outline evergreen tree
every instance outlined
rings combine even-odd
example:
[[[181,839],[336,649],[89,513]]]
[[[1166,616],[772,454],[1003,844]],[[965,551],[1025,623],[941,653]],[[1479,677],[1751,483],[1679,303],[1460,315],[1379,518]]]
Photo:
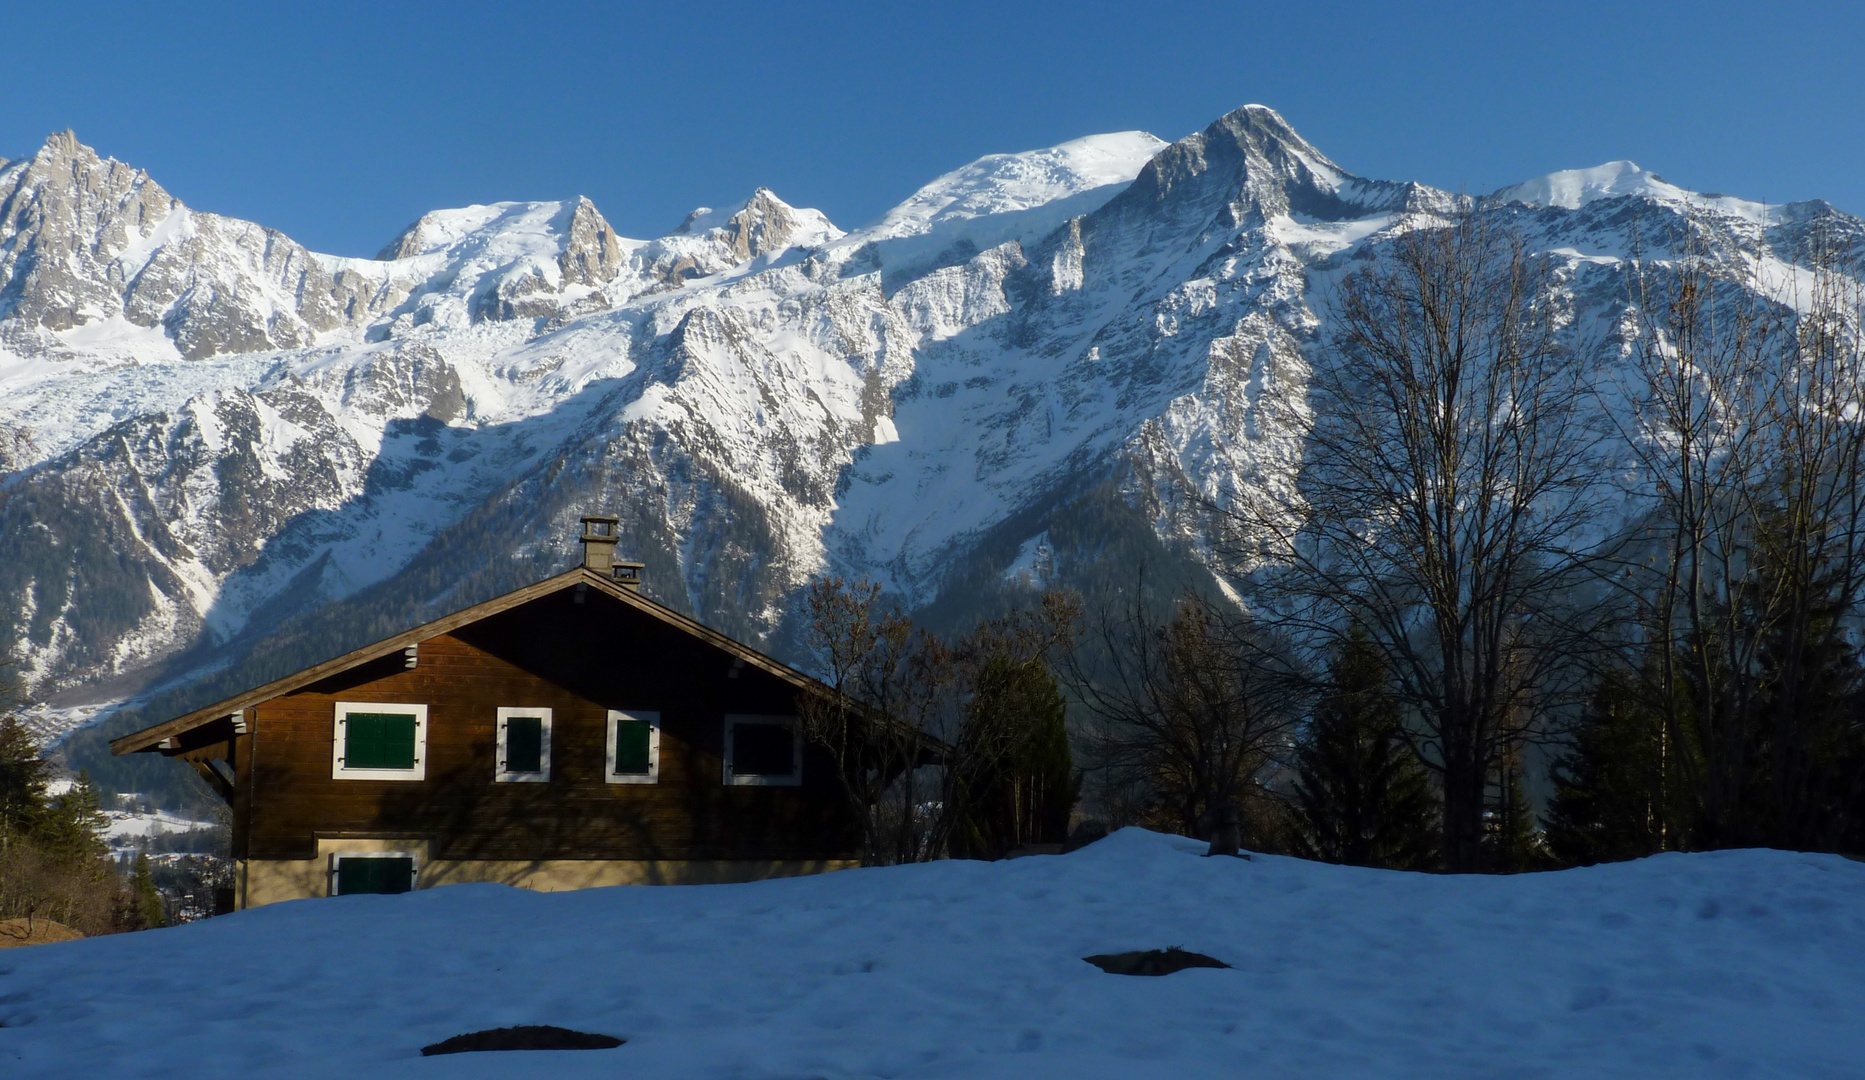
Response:
[[[1639,673],[1626,669],[1612,669],[1601,676],[1573,732],[1572,744],[1550,769],[1555,790],[1548,807],[1547,842],[1556,860],[1573,866],[1628,859],[1689,847],[1695,815],[1690,806],[1687,778],[1701,773],[1685,759],[1693,752],[1693,740],[1667,732],[1664,713],[1654,706]]]
[[[1067,840],[1071,813],[1080,796],[1081,780],[1075,766],[1066,723],[1066,704],[1054,675],[1044,666],[1025,677],[1031,682],[1026,700],[1031,705],[1020,767],[1024,789],[1020,796],[1020,811],[1029,843],[1061,843]]]
[[[35,826],[32,835],[38,847],[49,856],[72,863],[99,860],[108,855],[108,847],[103,835],[107,824],[97,790],[87,773],[80,773],[76,783],[66,791],[50,799]]]
[[[1485,838],[1486,870],[1502,873],[1517,873],[1535,868],[1544,861],[1540,839],[1536,834],[1535,816],[1527,794],[1519,745],[1511,745],[1506,749],[1499,765],[1495,798],[1488,818]]]
[[[1075,770],[1065,722],[1066,706],[1055,677],[1039,659],[1018,659],[1002,653],[986,657],[975,675],[965,723],[966,735],[974,749],[994,748],[973,756],[973,768],[949,778],[947,797],[955,803],[949,847],[956,857],[996,858],[1024,843],[1060,843],[1066,840],[1070,814],[1079,794],[1080,782]]]
[[[37,740],[15,717],[0,717],[0,847],[31,829],[42,815],[46,801],[46,787],[51,765],[41,757]]]
[[[1865,748],[1865,672],[1856,649],[1831,614],[1820,613],[1796,634],[1783,626],[1763,637],[1760,655],[1763,676],[1756,706],[1756,741],[1766,752],[1757,763],[1763,773],[1752,786],[1767,804],[1759,817],[1766,825],[1766,841],[1772,846],[1802,850],[1860,850],[1865,847],[1865,821],[1860,820],[1857,790]]]
[[[1357,634],[1342,645],[1330,667],[1328,692],[1320,702],[1297,749],[1294,790],[1301,823],[1297,847],[1306,856],[1330,862],[1394,868],[1424,868],[1436,864],[1437,802],[1428,777],[1404,738],[1401,713],[1390,686],[1390,677],[1383,655],[1366,637]]]
[[[148,858],[145,853],[138,853],[134,862],[130,882],[129,896],[131,909],[127,921],[133,929],[145,929],[158,928],[166,925],[166,917],[160,894],[151,873]]]

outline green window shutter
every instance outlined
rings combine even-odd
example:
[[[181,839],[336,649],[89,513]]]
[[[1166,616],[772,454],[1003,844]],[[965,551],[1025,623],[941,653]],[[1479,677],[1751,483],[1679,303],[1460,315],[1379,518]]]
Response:
[[[513,716],[506,719],[505,760],[505,770],[511,773],[537,773],[542,771],[543,723],[541,717],[529,716]]]
[[[734,724],[732,754],[733,774],[751,776],[792,776],[795,772],[795,748],[794,735],[789,725],[739,722]]]
[[[337,895],[370,894],[395,894],[410,891],[413,883],[414,865],[413,859],[405,857],[350,857],[337,860]]]
[[[380,716],[375,714],[352,713],[347,716],[344,727],[345,733],[344,765],[348,768],[376,767],[372,764],[382,757],[382,728]]]
[[[370,713],[350,712],[346,718],[344,767],[351,769],[412,769],[415,763],[416,717],[412,714]]]
[[[650,745],[651,725],[648,721],[622,719],[616,721],[616,752],[615,773],[644,775],[650,773]]]

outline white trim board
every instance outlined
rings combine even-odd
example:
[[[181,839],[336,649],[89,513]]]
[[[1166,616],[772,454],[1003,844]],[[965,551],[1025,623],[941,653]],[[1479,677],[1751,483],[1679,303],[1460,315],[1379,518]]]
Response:
[[[727,714],[724,719],[723,781],[726,786],[800,786],[802,782],[802,766],[803,750],[801,733],[798,729],[797,718],[791,715]],[[736,774],[733,767],[735,727],[740,723],[788,727],[791,735],[793,755],[792,771],[789,775],[773,774]]]
[[[425,749],[428,725],[428,705],[379,702],[339,702],[335,703],[333,724],[332,779],[365,780],[417,781],[425,779],[426,754]],[[413,714],[416,720],[413,768],[407,769],[348,768],[345,763],[345,724],[351,712]]]

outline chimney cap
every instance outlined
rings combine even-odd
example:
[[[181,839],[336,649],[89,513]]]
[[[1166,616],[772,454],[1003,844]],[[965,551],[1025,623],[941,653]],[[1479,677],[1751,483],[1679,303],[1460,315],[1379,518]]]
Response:
[[[641,580],[641,573],[644,568],[644,564],[637,562],[616,560],[611,563],[611,576],[615,582],[632,591],[638,591]]]
[[[582,566],[605,575],[610,574],[614,559],[614,550],[619,540],[619,517],[599,515],[586,515],[581,518],[583,529],[581,538],[584,548]]]

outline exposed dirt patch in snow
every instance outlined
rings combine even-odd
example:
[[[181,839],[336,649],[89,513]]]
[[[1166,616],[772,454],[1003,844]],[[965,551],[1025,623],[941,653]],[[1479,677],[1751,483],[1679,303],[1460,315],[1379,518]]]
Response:
[[[550,1025],[522,1025],[488,1030],[453,1037],[422,1048],[422,1056],[488,1051],[591,1050],[610,1049],[623,1045],[625,1040],[606,1035],[582,1032]]]
[[[1137,951],[1087,956],[1084,960],[1110,974],[1134,976],[1164,976],[1191,968],[1230,968],[1230,965],[1204,954],[1184,950],[1176,946],[1161,950]]]
[[[60,942],[84,938],[84,934],[60,923],[44,918],[15,918],[0,921],[0,949]]]

